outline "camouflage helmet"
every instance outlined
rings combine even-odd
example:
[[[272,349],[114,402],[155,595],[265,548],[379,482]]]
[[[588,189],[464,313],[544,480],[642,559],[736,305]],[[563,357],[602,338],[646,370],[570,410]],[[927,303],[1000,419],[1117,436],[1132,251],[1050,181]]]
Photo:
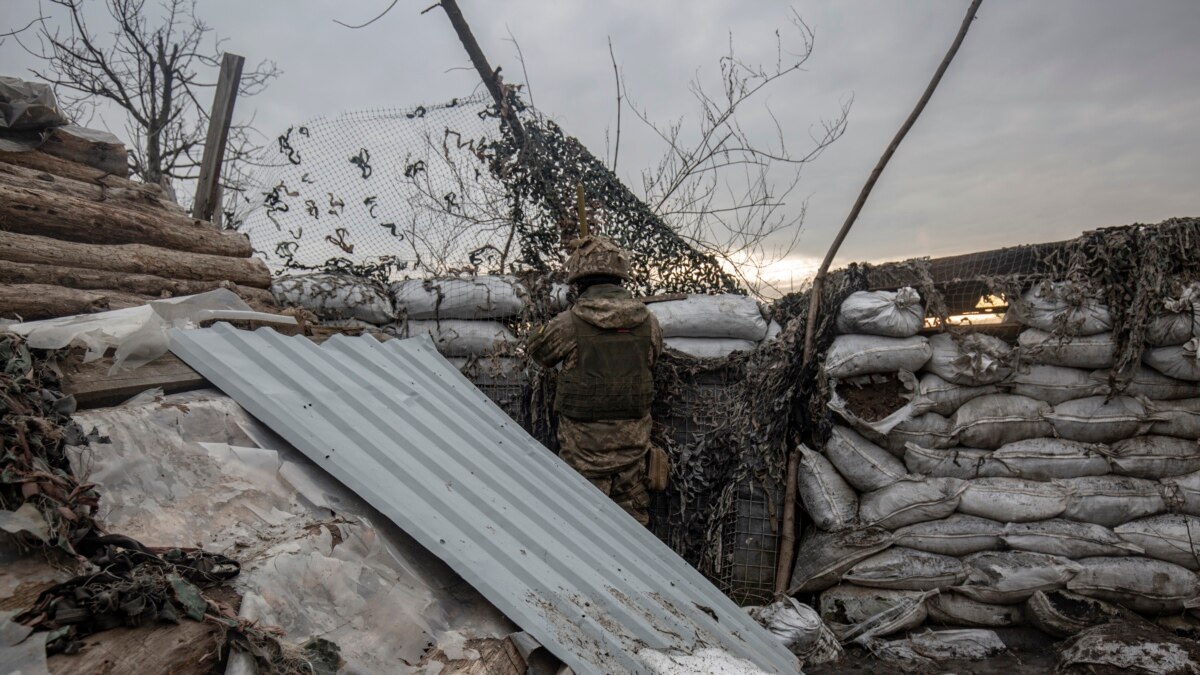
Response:
[[[567,260],[568,282],[574,282],[584,277],[596,275],[614,276],[624,280],[629,280],[629,254],[609,240],[598,236],[588,236],[571,241],[568,245],[572,252]]]

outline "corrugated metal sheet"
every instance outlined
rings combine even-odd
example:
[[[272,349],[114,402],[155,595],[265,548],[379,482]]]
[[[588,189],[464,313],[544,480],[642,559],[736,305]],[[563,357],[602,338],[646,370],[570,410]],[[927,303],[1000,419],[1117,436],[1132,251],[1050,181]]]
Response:
[[[172,332],[172,351],[441,558],[513,620],[579,673],[639,673],[649,671],[635,655],[642,648],[690,651],[719,646],[769,672],[790,673],[799,669],[793,655],[691,567],[511,420],[433,349],[427,338],[381,342],[369,337],[334,337],[319,346],[301,337],[284,337],[267,328],[251,333],[220,324],[210,329]]]

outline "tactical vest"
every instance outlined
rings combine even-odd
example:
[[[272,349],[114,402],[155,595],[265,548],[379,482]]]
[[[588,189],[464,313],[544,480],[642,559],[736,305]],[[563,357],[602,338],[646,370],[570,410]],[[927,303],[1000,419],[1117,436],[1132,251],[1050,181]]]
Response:
[[[572,313],[576,345],[576,365],[560,375],[556,392],[555,405],[557,412],[572,419],[583,421],[639,419],[648,415],[654,395],[653,377],[650,364],[653,351],[652,328],[649,317],[633,329],[602,329],[587,322]]]

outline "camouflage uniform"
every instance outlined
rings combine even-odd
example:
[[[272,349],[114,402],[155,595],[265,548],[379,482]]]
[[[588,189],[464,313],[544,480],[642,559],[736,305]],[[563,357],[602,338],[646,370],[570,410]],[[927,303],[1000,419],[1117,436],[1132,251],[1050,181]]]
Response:
[[[648,524],[649,496],[646,487],[646,455],[650,447],[651,417],[647,414],[637,419],[581,420],[559,414],[560,457],[644,525]],[[544,367],[552,368],[561,363],[565,374],[577,365],[576,340],[576,319],[601,329],[626,331],[650,322],[650,368],[662,352],[661,327],[644,304],[633,299],[629,292],[616,285],[601,283],[584,291],[572,308],[559,314],[531,338],[527,346],[528,355]]]

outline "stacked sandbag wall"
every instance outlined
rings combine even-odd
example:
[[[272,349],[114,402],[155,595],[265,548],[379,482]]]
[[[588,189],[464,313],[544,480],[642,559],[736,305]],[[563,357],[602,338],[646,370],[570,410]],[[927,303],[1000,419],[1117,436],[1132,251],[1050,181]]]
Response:
[[[735,353],[751,351],[764,342],[775,338],[780,331],[780,326],[770,319],[768,310],[753,298],[735,294],[693,295],[682,298],[648,301],[648,307],[658,320],[663,332],[664,347],[700,359],[720,359]]]
[[[1110,312],[1086,286],[1045,281],[1014,300],[1005,323],[1020,323],[1015,339],[1002,339],[979,328],[922,335],[924,310],[914,289],[854,293],[842,305],[837,323],[839,333],[825,355],[822,370],[836,424],[818,451],[802,448],[798,493],[812,524],[802,538],[791,590],[814,600],[828,623],[843,632],[886,609],[885,624],[876,635],[911,629],[923,623],[981,627],[1035,626],[1060,638],[1088,625],[1082,615],[1132,611],[1150,618],[1185,615],[1200,602],[1200,368],[1196,353],[1200,311],[1192,290],[1163,302],[1162,313],[1148,325],[1144,363],[1126,378],[1113,377],[1114,349]]]

